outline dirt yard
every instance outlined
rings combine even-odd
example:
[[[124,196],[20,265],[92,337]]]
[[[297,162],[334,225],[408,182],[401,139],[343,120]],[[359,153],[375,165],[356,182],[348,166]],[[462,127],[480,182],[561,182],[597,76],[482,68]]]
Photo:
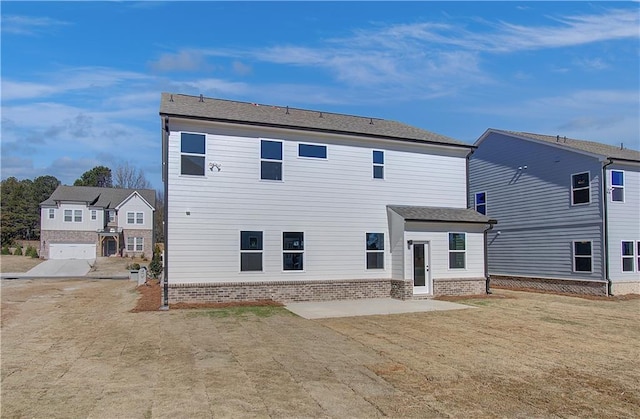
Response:
[[[50,418],[89,417],[93,418],[326,417],[342,418],[403,417],[593,417],[640,418],[640,299],[597,301],[565,296],[497,290],[493,297],[463,301],[474,308],[454,311],[317,320],[304,320],[277,306],[178,310],[132,313],[139,295],[133,282],[122,280],[2,280],[1,418],[26,417]]]

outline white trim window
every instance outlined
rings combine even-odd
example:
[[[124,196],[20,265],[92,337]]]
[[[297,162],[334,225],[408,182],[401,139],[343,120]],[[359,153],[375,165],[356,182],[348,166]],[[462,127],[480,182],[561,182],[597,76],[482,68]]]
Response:
[[[283,232],[283,270],[286,271],[304,270],[304,232]]]
[[[48,211],[48,218],[50,219],[54,219],[55,217],[55,209],[51,208]]]
[[[320,159],[327,159],[327,146],[321,145],[308,144],[300,143],[298,146],[298,156],[300,157]]]
[[[73,222],[73,212],[74,211],[65,209],[64,212],[64,222]]]
[[[366,269],[384,269],[384,233],[366,233]]]
[[[590,204],[590,172],[582,172],[584,173],[571,174],[571,205]]]
[[[592,251],[592,241],[573,241],[572,245],[573,259],[573,272],[593,272]]]
[[[487,214],[487,209],[486,192],[479,192],[475,194],[474,200],[475,210],[479,213],[485,215]]]
[[[83,217],[83,211],[81,210],[74,210],[74,222],[80,222],[81,224]]]
[[[95,210],[91,210],[91,220],[97,220],[97,211]]]
[[[181,175],[204,176],[205,174],[206,138],[204,134],[188,133],[183,132],[181,135]]]
[[[127,224],[143,224],[144,222],[144,213],[142,212],[127,212]]]
[[[128,237],[127,238],[127,251],[131,251],[142,252],[144,249],[144,238],[142,237],[134,237],[130,236]]]
[[[635,272],[635,262],[638,257],[638,268],[640,268],[640,254],[635,253],[636,246],[640,252],[640,242],[636,243],[633,241],[621,241],[621,262],[622,272]]]
[[[611,184],[611,202],[624,202],[625,198],[624,177],[624,171],[617,170],[613,170],[609,173],[611,173],[610,186]]]
[[[263,271],[263,231],[240,231],[240,268],[241,272],[254,271]]]
[[[373,179],[384,179],[384,151],[378,150],[373,150],[372,154],[373,170]]]
[[[466,233],[449,233],[449,269],[466,269]]]
[[[261,140],[261,159],[260,163],[261,179],[264,180],[270,180],[283,181],[283,147],[282,142],[278,141]]]

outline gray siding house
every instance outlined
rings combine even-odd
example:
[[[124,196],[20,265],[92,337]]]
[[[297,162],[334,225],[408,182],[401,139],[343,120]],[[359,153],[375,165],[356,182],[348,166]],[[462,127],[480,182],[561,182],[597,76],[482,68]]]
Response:
[[[469,159],[469,206],[483,214],[499,220],[499,227],[488,233],[488,265],[492,284],[510,287],[538,288],[567,292],[608,295],[640,293],[640,152],[630,149],[563,137],[489,129],[475,142],[477,148]]]

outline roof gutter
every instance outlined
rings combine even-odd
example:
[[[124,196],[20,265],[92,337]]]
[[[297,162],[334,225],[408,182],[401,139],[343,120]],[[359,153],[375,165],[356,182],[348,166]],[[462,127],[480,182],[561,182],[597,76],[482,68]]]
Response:
[[[497,220],[490,220],[489,227],[484,230],[483,235],[484,257],[484,264],[485,286],[485,290],[486,294],[492,294],[490,287],[490,278],[488,262],[488,232],[493,229],[494,225],[497,224]]]
[[[160,115],[166,118],[171,117],[203,121],[225,123],[236,125],[243,125],[265,127],[303,131],[343,135],[358,136],[358,137],[371,138],[413,143],[435,145],[447,147],[452,147],[468,149],[476,149],[476,145],[458,144],[416,139],[410,139],[402,137],[397,137],[337,130],[308,127],[302,127],[293,125],[277,124],[261,122],[245,121],[220,118],[203,117],[197,116],[166,113],[161,112]]]
[[[603,245],[603,274],[604,278],[607,282],[607,296],[612,296],[612,282],[610,278],[609,253],[608,226],[608,218],[607,181],[606,168],[614,162],[612,158],[607,158],[608,162],[602,166],[602,186],[603,218],[602,229],[603,239],[602,237]]]
[[[169,117],[165,115],[162,119],[162,177],[164,189],[163,227],[164,238],[163,261],[163,305],[159,308],[162,310],[169,310],[168,287],[168,282],[169,278],[168,271],[168,211],[169,204],[168,185],[168,157],[169,123]]]

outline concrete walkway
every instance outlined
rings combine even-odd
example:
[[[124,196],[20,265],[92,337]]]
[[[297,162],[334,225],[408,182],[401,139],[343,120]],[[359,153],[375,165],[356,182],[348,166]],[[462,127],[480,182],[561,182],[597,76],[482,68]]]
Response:
[[[473,307],[456,303],[431,299],[423,300],[401,300],[389,298],[378,298],[376,299],[340,300],[333,301],[311,302],[288,303],[285,308],[297,315],[306,319],[313,319],[377,315],[408,313],[448,310],[467,309]]]
[[[88,273],[95,262],[95,259],[72,259],[68,260],[46,260],[25,273],[2,273],[2,279],[9,279],[48,278],[65,277],[71,278],[78,277],[84,277]]]

